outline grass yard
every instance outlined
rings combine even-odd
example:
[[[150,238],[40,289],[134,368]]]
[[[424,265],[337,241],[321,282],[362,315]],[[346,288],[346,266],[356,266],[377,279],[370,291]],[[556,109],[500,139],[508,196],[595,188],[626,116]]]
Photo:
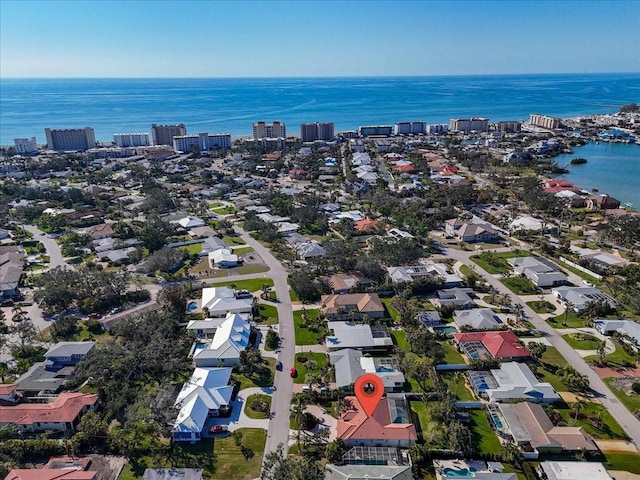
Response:
[[[271,278],[266,277],[264,278],[251,279],[243,280],[216,282],[215,284],[209,285],[214,287],[229,286],[234,286],[236,289],[241,290],[243,289],[252,292],[258,291],[262,289],[264,285],[271,287],[275,284]]]
[[[248,253],[254,251],[253,247],[247,246],[239,246],[233,248],[233,253],[237,255],[240,255]]]
[[[533,311],[539,314],[551,313],[555,311],[556,307],[551,303],[547,301],[544,300],[540,301],[531,301],[526,303]]]
[[[446,383],[450,392],[454,393],[459,401],[474,401],[476,400],[472,392],[467,386],[465,382],[465,377],[464,372],[459,372],[460,376],[459,380],[456,386],[455,376],[455,372],[444,372],[439,374],[440,379]]]
[[[231,246],[239,246],[246,245],[246,243],[241,237],[235,236],[224,236],[222,240],[227,244]]]
[[[608,470],[615,470],[626,471],[635,474],[640,474],[640,454],[625,452],[609,452],[605,454],[606,459],[606,463],[605,465]]]
[[[569,333],[571,334],[566,334],[562,337],[572,348],[580,350],[595,350],[599,348],[602,342],[596,337],[588,334],[582,333]]]
[[[625,432],[611,415],[600,403],[588,402],[580,409],[578,421],[574,419],[575,415],[571,408],[557,409],[564,421],[569,425],[573,425],[584,428],[585,432],[597,438],[606,439],[626,439],[628,438]],[[593,419],[600,414],[601,426],[595,426]]]
[[[233,214],[237,213],[238,209],[237,211],[234,207],[228,206],[221,206],[214,208],[210,208],[213,212],[219,215],[226,215]]]
[[[202,243],[195,243],[193,244],[187,245],[179,247],[177,248],[180,250],[185,251],[190,254],[197,254],[201,252],[202,250]]]
[[[277,310],[275,306],[263,304],[258,304],[260,318],[254,320],[261,325],[274,325],[278,324],[279,320]]]
[[[240,391],[246,388],[259,387],[268,387],[273,385],[276,358],[264,357],[265,362],[261,369],[256,371],[250,378],[243,374],[235,374],[231,375],[240,383]]]
[[[634,356],[628,354],[620,345],[616,345],[616,349],[613,353],[606,355],[606,360],[608,365],[614,367],[624,367],[635,366],[637,362],[637,358]],[[585,357],[585,361],[597,361],[598,359],[597,355],[593,355],[591,356]]]
[[[461,364],[465,363],[463,356],[460,354],[456,348],[451,342],[447,341],[441,343],[444,348],[445,352],[445,363],[450,364]]]
[[[472,420],[471,433],[471,445],[474,451],[484,455],[494,454],[500,451],[502,447],[500,442],[497,436],[489,424],[484,408],[483,410],[472,410],[469,412]]]
[[[265,419],[269,418],[271,402],[271,396],[263,394],[253,394],[248,397],[245,402],[244,408],[244,412],[249,418],[256,419]],[[265,411],[257,410],[253,409],[252,406],[256,402],[260,402],[264,405]]]
[[[400,349],[406,352],[408,352],[411,350],[410,345],[406,338],[406,333],[401,330],[390,329],[390,334],[393,340],[394,345],[395,345]]]
[[[202,440],[196,444],[176,443],[174,449],[176,453],[174,463],[164,456],[154,460],[150,457],[143,457],[135,464],[127,464],[120,475],[119,480],[134,480],[142,478],[146,468],[153,467],[164,467],[203,468],[204,477],[226,480],[248,480],[258,477],[260,473],[266,438],[266,431],[261,429],[245,428],[236,430],[242,434],[241,444],[249,451],[254,452],[252,457],[245,459],[240,446],[236,445],[233,436],[222,437]]]
[[[295,329],[295,335],[296,345],[317,345],[324,339],[326,331],[325,327],[321,326],[318,328],[308,328],[308,326],[303,327],[303,321],[302,317],[304,312],[309,319],[316,320],[318,317],[318,309],[309,309],[304,311],[300,310],[293,312],[293,316]]]
[[[234,274],[239,275],[251,274],[258,273],[268,272],[270,270],[268,266],[263,264],[249,264],[238,267],[234,270]]]
[[[527,251],[519,251],[498,252],[500,253],[488,252],[484,252],[478,255],[471,256],[470,259],[483,269],[490,274],[498,274],[507,273],[512,270],[506,259],[510,258],[531,256]]]
[[[468,278],[473,276],[477,276],[477,272],[476,274],[469,266],[465,265],[461,265],[459,270],[461,274]]]
[[[394,322],[398,320],[397,319],[399,315],[398,311],[393,307],[391,303],[394,297],[389,297],[385,298],[380,299],[382,303],[385,307],[387,315],[386,316],[391,318]]]
[[[590,282],[596,286],[598,286],[602,283],[598,279],[569,265],[561,261],[557,263],[563,268],[575,274],[581,278]]]
[[[214,209],[219,208],[224,206],[225,204],[221,202],[212,202],[214,203],[210,203],[208,206],[209,209]]]
[[[577,315],[574,311],[570,310],[567,315],[566,325],[564,324],[565,312],[555,317],[552,317],[546,320],[552,327],[557,328],[584,328],[585,324],[584,320]]]
[[[555,347],[550,347],[548,346],[541,359],[541,364],[537,368],[532,365],[532,369],[535,369],[536,377],[543,382],[550,382],[556,391],[567,391],[567,387],[565,384],[555,372],[567,362],[565,360]]]
[[[297,295],[295,291],[290,289],[289,291],[289,295],[290,299],[293,303],[294,300],[295,302],[299,301],[299,297]]]
[[[539,292],[539,290],[530,280],[525,277],[519,276],[514,277],[509,277],[501,280],[501,284],[502,283],[512,292],[517,295],[530,295],[535,294]]]
[[[605,378],[604,381],[622,404],[631,412],[635,411],[640,410],[640,395],[636,394],[629,396],[623,391],[613,385],[614,378]]]
[[[305,384],[305,377],[307,373],[320,374],[329,361],[326,354],[318,352],[305,352],[296,354],[294,365],[298,373],[297,377],[293,379],[295,384]],[[318,365],[314,368],[309,368],[309,361],[314,361]],[[298,358],[305,358],[308,360],[303,363],[299,362]]]

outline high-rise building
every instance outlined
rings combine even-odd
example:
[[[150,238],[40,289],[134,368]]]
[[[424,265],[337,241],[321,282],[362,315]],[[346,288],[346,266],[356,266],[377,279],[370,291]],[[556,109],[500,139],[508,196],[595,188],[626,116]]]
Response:
[[[70,129],[55,129],[45,128],[45,133],[48,149],[56,151],[73,151],[86,150],[95,147],[96,143],[93,128],[89,127],[84,128]]]
[[[393,127],[389,125],[379,125],[377,126],[363,126],[359,127],[359,131],[360,135],[365,137],[372,136],[391,136],[393,133]]]
[[[117,133],[113,135],[115,145],[122,147],[150,146],[150,137],[149,133]]]
[[[449,125],[447,124],[429,124],[426,129],[428,134],[444,134],[448,133],[449,129]]]
[[[412,122],[400,122],[395,124],[394,131],[395,135],[420,134],[426,133],[426,122],[418,121]]]
[[[200,133],[196,135],[173,136],[173,147],[175,151],[186,153],[190,152],[194,146],[198,148],[199,151],[203,151],[215,149],[227,149],[231,148],[231,138],[230,134],[218,134]]]
[[[318,140],[322,140],[326,141],[334,139],[334,122],[327,122],[323,123],[317,122],[314,123],[309,123],[301,124],[300,129],[302,142],[309,142]]]
[[[186,127],[184,124],[170,125],[162,125],[152,124],[151,129],[152,133],[152,137],[154,145],[173,145],[173,136],[182,136],[187,135]]]
[[[481,118],[474,117],[467,119],[451,119],[449,127],[450,131],[468,132],[473,131],[483,132],[487,132],[489,128],[489,120],[486,118]]]
[[[522,122],[518,121],[501,121],[497,123],[497,131],[501,132],[510,133],[516,133],[521,132]]]
[[[22,154],[30,155],[36,153],[37,153],[38,149],[35,136],[30,138],[18,138],[14,139],[14,142],[17,153]]]
[[[286,138],[286,125],[278,121],[274,121],[273,123],[269,124],[263,121],[260,121],[253,124],[253,137],[255,140],[265,138]]]
[[[532,125],[548,129],[556,129],[560,127],[561,122],[559,118],[543,115],[537,114],[530,114],[530,118],[529,123]]]

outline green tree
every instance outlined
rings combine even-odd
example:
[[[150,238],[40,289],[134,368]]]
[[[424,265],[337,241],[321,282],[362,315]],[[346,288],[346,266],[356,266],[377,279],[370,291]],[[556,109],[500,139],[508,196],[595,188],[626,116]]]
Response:
[[[344,442],[341,438],[336,438],[336,439],[328,443],[325,450],[325,456],[327,459],[328,463],[334,463],[338,462],[347,451],[347,448]]]
[[[546,345],[540,342],[530,342],[527,344],[527,348],[530,352],[533,359],[537,362],[539,362],[547,349]]]

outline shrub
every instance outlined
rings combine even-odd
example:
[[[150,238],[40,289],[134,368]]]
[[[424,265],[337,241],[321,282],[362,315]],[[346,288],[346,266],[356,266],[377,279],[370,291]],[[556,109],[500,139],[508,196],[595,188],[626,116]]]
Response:
[[[103,333],[104,331],[103,325],[98,321],[96,320],[90,319],[85,321],[85,324],[87,329],[90,333],[98,335]]]
[[[639,394],[640,394],[640,382],[634,382],[631,387],[634,393]]]
[[[302,364],[306,363],[308,359],[304,356],[302,355],[300,355],[296,357],[297,361]]]
[[[301,422],[299,426],[301,430],[311,430],[317,425],[318,421],[318,420],[315,416],[308,412],[305,412],[302,416]]]
[[[267,332],[265,340],[265,345],[269,350],[274,350],[279,347],[280,339],[278,335],[273,329],[269,329]]]
[[[269,411],[270,410],[270,406],[268,402],[261,398],[257,398],[252,401],[250,405],[250,408],[255,411],[265,413]]]

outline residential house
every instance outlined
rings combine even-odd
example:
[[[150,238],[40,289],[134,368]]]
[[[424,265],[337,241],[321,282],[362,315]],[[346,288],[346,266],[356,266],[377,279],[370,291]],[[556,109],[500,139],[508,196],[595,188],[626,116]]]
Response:
[[[201,300],[201,308],[206,311],[208,317],[224,317],[229,313],[237,313],[241,314],[246,313],[250,314],[252,310],[252,298],[240,298],[235,290],[229,287],[211,287],[202,289]]]
[[[493,227],[486,223],[477,223],[474,221],[466,221],[458,219],[451,219],[446,221],[445,222],[445,233],[450,236],[455,238],[459,241],[470,243],[483,242],[492,242],[497,241],[500,237]]]
[[[441,286],[445,288],[460,287],[463,283],[462,278],[449,272],[445,264],[439,263],[427,263],[423,265],[407,266],[387,267],[387,272],[389,277],[393,283],[397,283],[410,282],[422,280],[433,280],[438,279],[442,282]]]
[[[453,312],[453,321],[460,331],[467,328],[473,330],[491,330],[499,327],[503,325],[502,321],[492,309],[488,308],[476,308],[478,309],[464,310],[457,310]]]
[[[381,324],[358,324],[351,322],[333,321],[335,322],[328,322],[327,326],[330,334],[326,338],[326,345],[328,350],[331,351],[348,348],[356,349],[365,351],[380,350],[387,351],[393,347],[393,342],[385,325]]]
[[[234,313],[228,313],[225,319],[216,330],[211,341],[207,342],[197,341],[193,351],[194,364],[198,367],[234,366],[239,365],[240,352],[248,348],[251,329],[250,323],[241,315]]]
[[[77,467],[71,467],[28,469],[12,469],[7,475],[4,480],[96,480],[98,477],[98,471],[87,471]]]
[[[208,258],[209,264],[211,268],[233,268],[237,267],[240,261],[237,255],[232,253],[232,250],[229,248],[222,248],[212,251],[208,252]]]
[[[211,236],[204,239],[202,243],[202,248],[198,256],[207,256],[208,258],[209,253],[213,252],[220,249],[228,249],[232,248],[221,239],[215,236]]]
[[[608,294],[604,293],[597,288],[592,286],[576,287],[562,286],[564,287],[557,287],[552,289],[552,293],[563,302],[565,306],[568,305],[577,313],[581,313],[587,309],[591,303],[598,302],[602,302],[609,305],[613,309],[617,308],[618,302]]]
[[[475,307],[475,303],[471,297],[474,289],[468,288],[453,288],[448,290],[438,290],[436,293],[436,297],[431,301],[439,308],[450,306],[454,307],[457,309],[463,309]]]
[[[515,404],[502,403],[489,405],[489,410],[493,425],[501,437],[508,439],[520,447],[528,458],[537,458],[539,454],[559,454],[565,452],[597,452],[598,448],[594,441],[581,427],[565,426],[555,426],[541,405],[528,402],[520,402]]]
[[[326,480],[366,480],[375,478],[382,480],[413,480],[411,465],[412,465],[408,450],[394,447],[368,446],[354,446],[347,451],[336,464],[326,464]]]
[[[634,351],[640,351],[640,324],[630,319],[617,319],[613,320],[599,319],[594,322],[594,328],[603,335],[610,335],[619,334],[621,340],[631,347]]]
[[[86,233],[90,236],[95,240],[103,239],[112,236],[114,232],[111,224],[107,223],[102,223],[89,228]]]
[[[459,348],[471,361],[492,358],[503,361],[518,360],[525,360],[530,358],[530,353],[525,346],[520,343],[518,337],[511,331],[488,331],[486,332],[477,332],[457,333],[453,335],[455,341]]]
[[[474,391],[479,397],[487,399],[492,403],[504,402],[509,403],[524,401],[529,401],[534,403],[549,404],[562,400],[549,382],[540,382],[525,363],[514,362],[501,363],[500,369],[493,369],[489,371],[469,371],[467,375]]]
[[[380,221],[373,219],[363,219],[355,222],[354,227],[357,232],[364,233],[369,231],[374,230],[378,227]]]
[[[529,215],[518,215],[509,225],[509,229],[512,234],[521,231],[547,232],[552,233],[557,232],[558,228],[554,224],[550,224],[544,221]]]
[[[410,410],[406,398],[403,394],[389,394],[385,397],[381,398],[371,416],[367,415],[356,396],[349,396],[344,399],[345,409],[338,419],[337,424],[337,437],[342,439],[347,446],[376,446],[399,447],[407,448],[415,444],[417,437],[416,429],[411,420]]]
[[[64,367],[77,365],[81,360],[85,358],[88,353],[94,346],[96,342],[92,341],[70,341],[68,342],[60,342],[52,346],[45,354],[45,366],[47,370],[57,371]]]
[[[439,312],[434,310],[426,310],[418,312],[417,317],[418,322],[423,326],[427,328],[439,327],[445,325],[441,318]]]
[[[4,246],[0,248],[0,298],[10,298],[19,294],[19,281],[24,269],[24,262],[23,257],[19,250],[19,247],[11,246]]]
[[[206,222],[202,219],[198,217],[190,215],[186,216],[170,222],[178,225],[183,228],[189,230],[196,227],[201,227],[206,225]]]
[[[328,283],[331,287],[334,294],[345,294],[350,292],[355,287],[359,286],[365,289],[371,288],[376,285],[373,280],[365,278],[356,273],[342,273],[340,274],[334,274],[328,277],[325,277]]]
[[[214,229],[205,224],[205,226],[195,227],[189,230],[188,233],[192,238],[202,238],[215,237],[216,233]]]
[[[620,207],[621,202],[617,199],[609,196],[605,194],[590,195],[587,200],[587,208],[594,210],[603,210],[616,209]]]
[[[233,368],[196,368],[191,377],[183,386],[177,397],[174,405],[179,411],[172,432],[174,441],[184,441],[195,442],[207,435],[206,428],[207,418],[218,417],[230,409],[232,395],[234,387],[228,384]]]
[[[364,356],[361,351],[352,349],[342,349],[329,353],[330,363],[335,366],[336,386],[345,390],[353,391],[353,386],[357,378],[365,373],[373,373],[381,378],[386,392],[401,391],[405,382],[405,378],[399,367],[397,360],[393,358],[375,357]]]
[[[518,274],[526,276],[537,287],[545,288],[558,286],[567,283],[567,277],[566,275],[550,265],[550,262],[540,260],[534,257],[514,257],[506,260]]]
[[[547,460],[547,461],[540,462],[538,470],[540,477],[546,480],[615,480],[608,472],[603,464],[598,462],[564,461]]]
[[[327,253],[326,249],[319,243],[311,241],[308,242],[298,243],[294,247],[297,253],[298,257],[302,260],[307,260],[311,258],[322,258],[326,257]]]
[[[94,410],[99,397],[95,394],[73,393],[64,392],[57,396],[47,403],[19,403],[11,405],[0,405],[0,426],[13,426],[21,432],[26,432],[30,433],[50,430],[66,432],[72,432],[83,414],[90,410]]]
[[[351,294],[335,295],[336,294],[324,295],[321,298],[323,306],[322,310],[326,319],[330,321],[334,320],[361,319],[365,317],[372,318],[381,318],[385,316],[385,308],[377,294],[373,293],[355,293]]]
[[[472,459],[464,460],[455,459],[451,460],[433,460],[436,477],[440,480],[458,480],[463,474],[470,478],[474,478],[478,480],[518,480],[518,476],[514,473],[503,473],[505,468],[500,462],[486,462]]]

